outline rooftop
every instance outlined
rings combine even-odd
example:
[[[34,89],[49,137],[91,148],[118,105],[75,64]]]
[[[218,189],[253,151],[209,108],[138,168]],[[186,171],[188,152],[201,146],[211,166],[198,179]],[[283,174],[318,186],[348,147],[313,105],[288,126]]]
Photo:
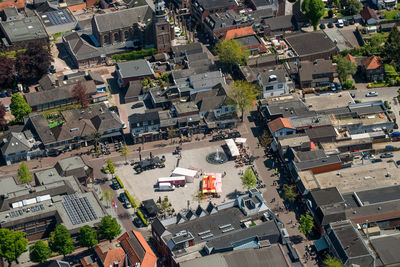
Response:
[[[274,133],[278,131],[286,128],[287,129],[294,129],[294,128],[291,123],[290,119],[286,118],[276,118],[275,120],[268,122],[268,126],[271,132]]]
[[[354,101],[349,92],[343,91],[345,92],[335,93],[322,94],[318,96],[312,95],[306,95],[305,100],[305,104],[308,106],[309,110],[318,111],[329,109],[332,109],[342,107],[348,107],[348,104],[354,104]]]
[[[286,82],[286,73],[284,70],[280,69],[272,69],[268,70],[264,70],[263,72],[259,73],[261,80],[262,84],[265,85],[273,84],[278,83],[282,83]]]
[[[224,39],[226,40],[233,39],[238,39],[236,38],[252,35],[256,34],[255,33],[251,25],[246,27],[239,28],[235,29],[232,29],[227,31]]]
[[[215,9],[227,6],[233,5],[237,5],[237,2],[234,0],[197,0],[198,3],[205,9]]]
[[[128,61],[119,63],[117,64],[116,69],[120,74],[122,78],[128,78],[146,76],[154,76],[155,74],[150,64],[147,60],[142,59],[140,60]]]
[[[285,38],[288,43],[300,57],[324,52],[336,50],[335,44],[322,32],[315,31],[317,32],[297,33],[289,35]]]
[[[394,162],[379,162],[370,164],[358,166],[353,166],[352,168],[348,168],[317,174],[312,174],[305,172],[300,172],[299,175],[302,182],[306,189],[310,190],[319,188],[323,189],[333,187],[337,187],[340,193],[352,192],[396,185],[400,184],[400,176]]]
[[[310,81],[316,79],[314,75],[330,73],[335,73],[336,69],[336,65],[333,64],[331,60],[318,59],[313,62],[309,61],[301,61],[299,67],[299,77],[300,81]]]
[[[33,17],[29,17],[18,20],[8,21],[0,23],[2,29],[3,29],[4,33],[11,43],[38,39],[47,38],[48,36],[45,30],[38,17],[34,16]]]
[[[262,44],[258,38],[254,35],[246,35],[248,36],[243,36],[235,38],[234,39],[240,43],[245,47],[257,45]]]
[[[371,237],[370,242],[372,246],[377,255],[377,266],[388,266],[400,263],[400,254],[398,253],[398,249],[400,246],[400,234],[395,234],[393,235],[382,236],[376,237]]]

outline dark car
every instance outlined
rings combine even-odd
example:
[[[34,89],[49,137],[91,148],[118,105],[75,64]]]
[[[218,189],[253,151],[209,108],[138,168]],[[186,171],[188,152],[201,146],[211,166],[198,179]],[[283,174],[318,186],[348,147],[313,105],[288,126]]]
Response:
[[[384,160],[380,159],[372,159],[371,162],[374,163],[382,162]]]
[[[354,25],[355,23],[354,19],[350,19],[349,22],[350,25]]]
[[[323,29],[321,30],[325,29],[326,29],[326,28],[325,24],[320,24],[320,29]]]
[[[52,73],[56,73],[56,70],[54,65],[50,65],[49,71]]]
[[[131,108],[133,109],[137,108],[145,106],[144,105],[144,103],[143,102],[139,102],[134,104],[133,104]]]
[[[335,25],[331,22],[328,23],[328,28],[333,28],[334,26]]]
[[[387,152],[382,154],[381,153],[380,158],[389,158],[393,157],[393,153],[391,152]]]
[[[120,186],[117,179],[115,178],[113,178],[111,182],[111,187],[115,190],[121,189],[120,188]]]
[[[342,90],[342,87],[340,83],[336,82],[334,82],[334,84],[337,90]]]
[[[349,21],[348,20],[344,20],[344,26],[349,26]]]
[[[124,192],[120,193],[120,194],[118,198],[122,204],[125,204],[123,205],[127,208],[131,208],[132,207],[130,203],[128,198]]]
[[[215,141],[224,140],[225,139],[224,135],[220,134],[216,134],[218,135],[213,136],[211,140],[211,141]]]
[[[350,93],[350,96],[353,98],[355,98],[355,94],[354,93]]]
[[[234,132],[232,132],[228,133],[228,138],[234,138],[241,137],[241,136],[240,132],[236,131]]]

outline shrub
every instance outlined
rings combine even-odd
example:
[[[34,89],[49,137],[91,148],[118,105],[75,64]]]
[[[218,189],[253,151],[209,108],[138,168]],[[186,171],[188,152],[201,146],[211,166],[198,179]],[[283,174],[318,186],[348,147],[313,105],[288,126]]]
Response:
[[[118,175],[115,175],[115,177],[119,184],[121,188],[124,188],[124,185],[120,179]]]
[[[129,201],[133,208],[137,208],[137,204],[135,200],[126,189],[125,191],[124,191]]]
[[[138,209],[137,212],[137,214],[142,221],[147,227],[149,224],[145,218],[144,217],[143,213]]]
[[[141,58],[148,56],[151,56],[157,53],[157,49],[153,48],[149,49],[144,49],[137,51],[133,51],[128,53],[124,53],[120,54],[112,55],[111,58],[117,61],[126,60],[133,60]]]
[[[346,80],[342,85],[343,89],[353,89],[355,87],[353,81],[351,80]]]
[[[386,100],[385,99],[384,104],[386,108],[387,109],[391,109],[391,107],[389,103],[390,102]]]
[[[328,17],[331,18],[333,17],[334,13],[332,9],[329,9],[328,13]]]

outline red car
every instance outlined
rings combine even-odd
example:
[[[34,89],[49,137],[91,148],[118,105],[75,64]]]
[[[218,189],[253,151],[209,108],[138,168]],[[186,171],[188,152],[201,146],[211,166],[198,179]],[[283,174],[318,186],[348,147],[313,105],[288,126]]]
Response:
[[[396,137],[394,137],[392,138],[392,142],[395,142],[400,141],[400,136]]]

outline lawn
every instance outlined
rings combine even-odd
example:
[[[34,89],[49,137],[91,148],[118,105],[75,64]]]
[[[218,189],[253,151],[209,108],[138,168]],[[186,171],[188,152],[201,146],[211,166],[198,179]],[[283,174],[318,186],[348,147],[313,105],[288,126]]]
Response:
[[[384,13],[385,19],[390,20],[394,20],[398,19],[398,12],[400,11],[396,10],[392,10],[388,11],[384,11]]]

